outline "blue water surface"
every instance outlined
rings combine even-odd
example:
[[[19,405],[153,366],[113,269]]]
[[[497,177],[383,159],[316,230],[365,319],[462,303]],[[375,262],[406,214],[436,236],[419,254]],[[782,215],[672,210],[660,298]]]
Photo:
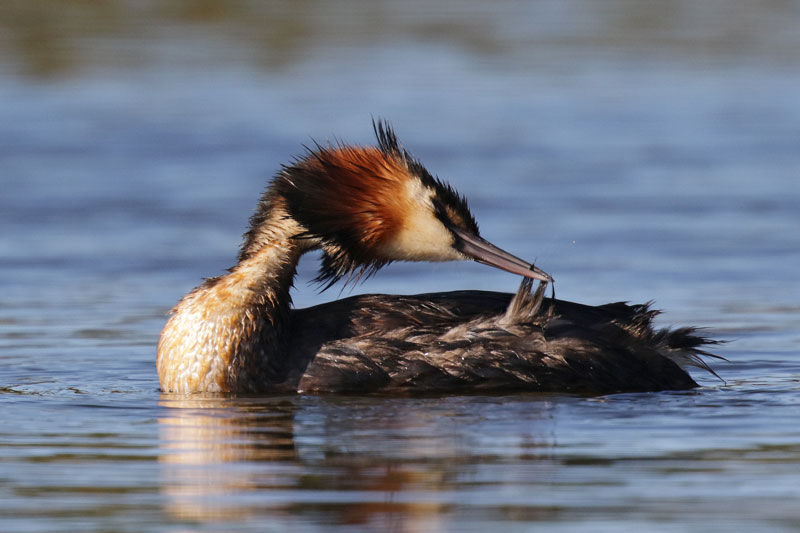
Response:
[[[800,87],[800,13],[794,3],[737,3],[721,12],[696,2],[465,2],[448,7],[363,2],[245,5],[171,0],[159,3],[14,2],[0,11],[0,381],[0,531],[359,531],[618,530],[624,527],[660,531],[800,528]],[[527,394],[431,398],[291,397],[183,397],[160,394],[154,363],[157,338],[169,308],[192,287],[232,265],[251,211],[271,175],[312,141],[370,143],[372,117],[392,120],[400,139],[428,168],[467,196],[484,236],[556,276],[558,297],[590,304],[655,301],[661,325],[698,325],[726,343],[716,350],[730,361],[712,363],[724,381],[696,371],[700,388],[690,391],[584,397]],[[312,283],[317,258],[302,261],[293,300],[301,307],[360,292],[410,293],[471,288],[514,292],[520,280],[477,264],[393,264],[356,289],[319,291]]]

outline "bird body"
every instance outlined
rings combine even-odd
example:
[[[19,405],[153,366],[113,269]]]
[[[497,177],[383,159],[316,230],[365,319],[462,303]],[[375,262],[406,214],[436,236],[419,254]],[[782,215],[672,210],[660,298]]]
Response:
[[[483,240],[463,197],[437,179],[400,146],[391,128],[380,122],[375,125],[378,147],[319,146],[280,171],[260,200],[236,264],[227,274],[207,280],[177,303],[159,339],[157,363],[161,388],[168,392],[284,393],[289,392],[399,394],[515,390],[598,393],[692,388],[697,385],[681,366],[688,364],[709,369],[701,356],[711,356],[700,348],[712,342],[689,328],[656,331],[651,325],[655,310],[618,303],[595,307],[545,298],[544,289],[552,279],[547,273]],[[291,309],[290,291],[300,256],[313,249],[323,250],[319,280],[328,287],[343,278],[350,282],[372,274],[393,260],[441,261],[470,259],[524,276],[516,295],[481,291],[462,291],[411,296],[387,295],[356,296],[304,309]],[[531,293],[533,279],[540,280],[537,289]]]
[[[308,361],[294,367],[303,371],[287,375],[285,382],[290,390],[319,393],[364,392],[390,394],[534,391],[539,392],[603,393],[695,388],[696,384],[672,357],[683,352],[687,341],[693,346],[705,342],[690,329],[654,331],[649,324],[657,312],[646,307],[618,303],[595,307],[544,298],[543,284],[532,294],[529,280],[525,280],[515,295],[500,292],[462,291],[407,296],[370,295],[358,296],[292,312],[294,346],[289,351],[289,361]],[[327,331],[324,344],[302,334],[312,328]]]

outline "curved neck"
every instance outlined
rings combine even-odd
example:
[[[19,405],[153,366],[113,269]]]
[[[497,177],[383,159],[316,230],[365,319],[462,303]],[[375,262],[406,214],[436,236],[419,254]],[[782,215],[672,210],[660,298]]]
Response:
[[[210,279],[183,298],[174,308],[159,341],[157,364],[162,390],[173,392],[252,392],[268,390],[271,384],[280,383],[287,369],[282,357],[291,300],[289,293],[300,256],[314,246],[313,242],[292,238],[305,230],[281,208],[274,205],[248,232],[258,234],[257,241],[250,240],[247,250],[228,274]]]

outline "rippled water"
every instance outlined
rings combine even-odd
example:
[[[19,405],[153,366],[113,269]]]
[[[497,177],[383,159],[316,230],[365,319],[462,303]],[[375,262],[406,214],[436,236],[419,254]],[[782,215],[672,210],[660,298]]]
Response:
[[[800,529],[800,117],[797,9],[791,2],[730,3],[716,11],[691,2],[549,2],[487,6],[476,2],[437,11],[350,2],[337,12],[322,4],[216,8],[189,1],[98,6],[81,2],[11,3],[0,12],[0,397],[0,531],[283,530],[287,529],[487,530],[491,529],[608,530],[637,526],[653,530]],[[588,397],[527,395],[400,399],[348,397],[185,398],[160,394],[154,366],[155,344],[169,307],[203,277],[216,275],[232,264],[250,213],[269,176],[313,139],[371,143],[370,116],[391,119],[402,141],[433,171],[467,195],[486,238],[555,274],[558,297],[593,304],[654,299],[666,312],[660,323],[706,325],[711,335],[731,341],[717,350],[731,361],[713,365],[726,382],[696,373],[697,391]],[[387,268],[354,292],[418,292],[472,288],[514,291],[516,278],[473,264],[397,264]],[[310,284],[316,261],[303,261],[294,300],[302,307],[340,296],[337,288],[321,294]]]

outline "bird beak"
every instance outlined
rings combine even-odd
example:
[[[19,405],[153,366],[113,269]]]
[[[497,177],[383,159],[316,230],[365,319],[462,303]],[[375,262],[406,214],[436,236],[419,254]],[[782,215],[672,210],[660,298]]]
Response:
[[[455,235],[454,247],[463,254],[480,263],[495,267],[522,276],[547,282],[554,281],[550,275],[531,264],[507,252],[478,236],[457,228],[450,227],[451,232]]]

